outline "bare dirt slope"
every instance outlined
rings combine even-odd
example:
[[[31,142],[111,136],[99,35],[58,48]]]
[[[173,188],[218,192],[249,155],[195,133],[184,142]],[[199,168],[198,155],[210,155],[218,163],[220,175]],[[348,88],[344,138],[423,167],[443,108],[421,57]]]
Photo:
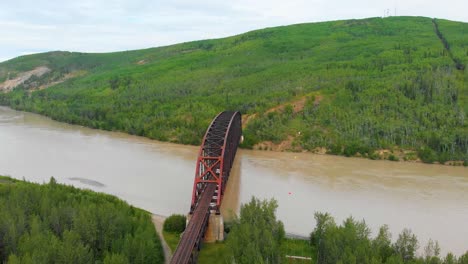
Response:
[[[39,77],[51,71],[48,67],[44,66],[40,66],[30,71],[19,73],[17,77],[13,79],[6,80],[5,82],[1,83],[0,84],[0,91],[8,92],[27,81],[27,80],[33,76],[35,76]]]

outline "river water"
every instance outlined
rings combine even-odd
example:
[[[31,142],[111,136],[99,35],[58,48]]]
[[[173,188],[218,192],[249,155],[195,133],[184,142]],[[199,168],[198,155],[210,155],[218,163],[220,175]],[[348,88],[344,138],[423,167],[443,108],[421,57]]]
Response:
[[[254,196],[261,198],[275,198],[279,205],[277,215],[284,223],[287,232],[306,236],[313,230],[315,223],[313,216],[315,211],[330,212],[339,224],[350,215],[359,220],[364,219],[374,232],[383,224],[388,224],[395,240],[403,228],[409,228],[418,236],[421,247],[425,246],[429,238],[439,241],[443,253],[451,251],[458,255],[468,250],[468,168],[412,163],[380,161],[303,153],[286,153],[239,150],[223,202],[222,212],[227,218],[231,211],[237,211],[241,203],[247,202]],[[0,107],[0,174],[35,182],[47,182],[52,175],[59,182],[115,195],[136,206],[158,214],[186,213],[190,206],[192,186],[198,147],[163,143],[126,134],[96,130],[57,122],[39,115],[15,111],[8,108]]]

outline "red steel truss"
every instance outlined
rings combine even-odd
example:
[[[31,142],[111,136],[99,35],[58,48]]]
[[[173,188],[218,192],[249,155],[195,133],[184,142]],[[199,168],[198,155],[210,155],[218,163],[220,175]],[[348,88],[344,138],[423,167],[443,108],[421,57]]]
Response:
[[[190,213],[192,216],[184,232],[171,260],[171,264],[190,263],[196,263],[198,252],[207,227],[210,213],[215,212],[219,215],[219,210],[226,185],[242,133],[241,116],[240,112],[221,112],[214,119],[206,132],[201,145],[197,162]]]
[[[212,183],[216,184],[216,190],[210,205],[211,210],[215,210],[218,215],[219,210],[226,185],[242,132],[241,121],[241,114],[238,112],[229,112],[225,111],[217,115],[207,130],[204,137],[198,156],[190,212],[192,213],[198,203],[201,194],[208,184]]]

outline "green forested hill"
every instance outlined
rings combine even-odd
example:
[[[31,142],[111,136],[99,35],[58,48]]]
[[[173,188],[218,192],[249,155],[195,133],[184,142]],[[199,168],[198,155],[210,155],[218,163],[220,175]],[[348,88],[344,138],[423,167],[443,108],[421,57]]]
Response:
[[[52,71],[40,77],[32,77],[9,93],[0,94],[0,103],[14,108],[48,115],[57,120],[110,130],[117,130],[161,140],[192,144],[198,144],[210,120],[220,111],[227,109],[240,110],[245,116],[246,126],[244,147],[270,148],[276,146],[292,150],[327,151],[331,153],[346,155],[363,155],[373,158],[414,159],[418,156],[426,161],[468,160],[468,127],[465,121],[468,111],[468,23],[418,17],[390,17],[302,24],[258,30],[223,39],[198,41],[151,49],[102,54],[53,52],[20,57],[0,64],[0,82],[20,77],[22,73],[40,66],[47,66]],[[45,89],[30,91],[46,84],[53,85]]]
[[[30,264],[73,263],[77,264],[100,263],[108,264],[127,263],[164,263],[162,248],[149,214],[139,209],[135,209],[124,202],[112,196],[93,192],[59,184],[52,178],[48,184],[39,185],[0,176],[0,263],[15,263]]]

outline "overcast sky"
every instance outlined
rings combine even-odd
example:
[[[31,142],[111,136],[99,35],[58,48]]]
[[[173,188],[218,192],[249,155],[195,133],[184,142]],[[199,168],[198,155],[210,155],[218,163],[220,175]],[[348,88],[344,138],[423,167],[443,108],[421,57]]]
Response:
[[[0,61],[27,54],[56,50],[91,52],[104,52],[154,47],[194,40],[225,37],[260,28],[299,23],[383,16],[387,9],[391,15],[402,15],[436,17],[459,21],[468,22],[468,0],[462,0],[323,0],[224,0],[182,0],[170,1],[148,0],[115,0],[111,1],[95,0],[0,0]]]

